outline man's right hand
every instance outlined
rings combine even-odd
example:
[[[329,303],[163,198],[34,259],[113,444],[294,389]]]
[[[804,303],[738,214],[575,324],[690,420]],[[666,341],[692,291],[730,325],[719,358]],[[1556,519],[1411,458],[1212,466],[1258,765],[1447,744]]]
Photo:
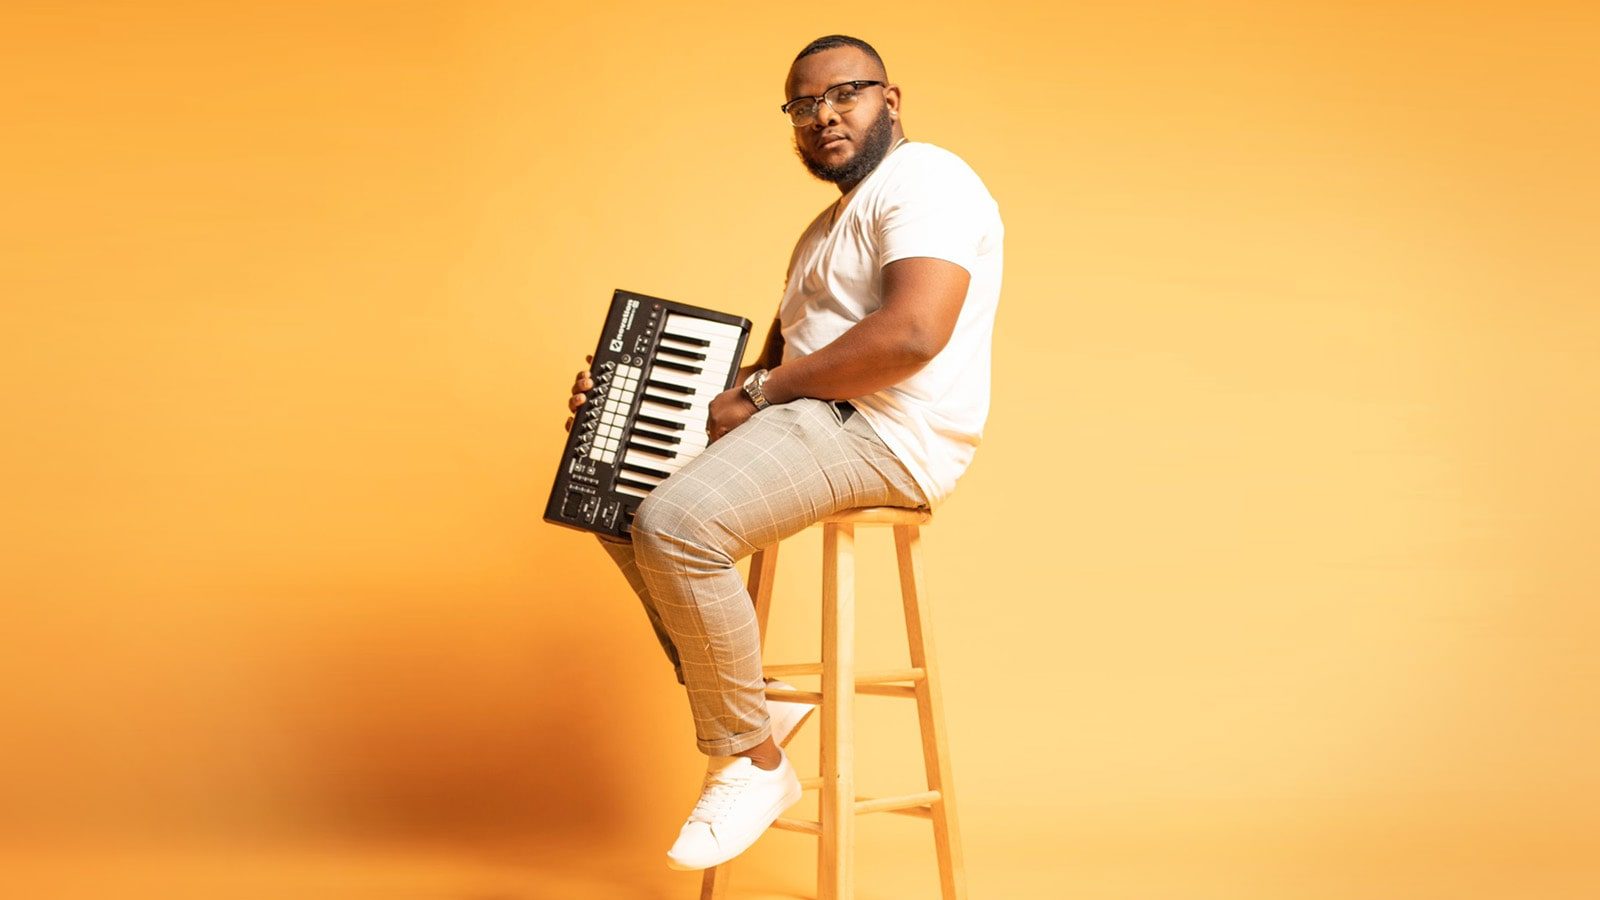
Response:
[[[565,428],[569,432],[574,423],[576,413],[587,400],[586,392],[595,386],[587,367],[577,373],[572,389],[572,394],[569,400],[569,411],[575,414],[566,420]],[[593,359],[592,355],[585,355],[586,363],[592,363]]]

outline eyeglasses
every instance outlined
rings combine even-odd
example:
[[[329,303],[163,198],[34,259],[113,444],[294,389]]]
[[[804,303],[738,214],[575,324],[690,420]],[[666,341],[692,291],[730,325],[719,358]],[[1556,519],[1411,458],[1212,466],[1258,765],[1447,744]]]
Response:
[[[788,115],[793,125],[802,126],[816,118],[820,111],[820,102],[825,102],[837,113],[841,114],[850,111],[858,104],[861,88],[872,86],[886,86],[882,81],[856,80],[832,86],[822,95],[811,97],[800,97],[789,101],[781,107],[781,111]]]

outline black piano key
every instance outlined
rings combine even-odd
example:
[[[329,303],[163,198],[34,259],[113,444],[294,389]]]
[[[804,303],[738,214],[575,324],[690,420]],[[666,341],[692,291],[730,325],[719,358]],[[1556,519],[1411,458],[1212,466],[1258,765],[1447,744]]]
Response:
[[[678,454],[674,451],[651,445],[634,443],[630,441],[625,445],[629,448],[644,453],[670,459],[675,458]]]
[[[635,421],[639,423],[645,423],[667,429],[679,431],[685,430],[685,426],[683,423],[659,418],[645,414],[640,414],[635,417]]]
[[[662,331],[661,338],[673,340],[694,346],[708,347],[711,346],[711,342],[707,340],[688,336],[678,335],[673,333]]]
[[[662,382],[651,379],[645,382],[645,387],[682,394],[691,395],[697,393],[694,389],[690,387]]]
[[[671,473],[661,470],[626,462],[622,462],[620,466],[622,469],[664,479],[670,476]]]
[[[657,349],[658,359],[660,363],[659,354],[669,354],[683,358],[703,361],[707,359],[707,355],[664,345],[660,345]]]
[[[654,366],[661,368],[692,374],[702,374],[704,370],[702,368],[658,358],[654,361]]]
[[[681,438],[670,436],[635,427],[632,432],[632,436],[637,437],[641,437],[669,444],[677,444],[681,443]]]
[[[663,406],[688,410],[692,408],[691,403],[661,397],[646,393],[642,396],[644,401],[656,403]]]
[[[645,491],[652,491],[656,485],[649,484],[618,476],[614,482],[617,485],[621,485],[630,487]]]

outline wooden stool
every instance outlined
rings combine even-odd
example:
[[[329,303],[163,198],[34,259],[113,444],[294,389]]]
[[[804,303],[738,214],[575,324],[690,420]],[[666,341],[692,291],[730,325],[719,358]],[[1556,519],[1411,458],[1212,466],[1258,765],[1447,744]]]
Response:
[[[818,887],[820,900],[853,900],[855,815],[888,811],[932,820],[943,900],[965,900],[966,891],[943,714],[920,551],[920,526],[932,518],[927,510],[877,507],[844,511],[820,520],[823,531],[822,663],[765,666],[768,678],[821,674],[821,692],[768,688],[768,698],[821,704],[820,778],[802,779],[804,789],[820,789],[820,821],[779,818],[772,827],[819,836]],[[855,665],[854,526],[887,525],[894,529],[911,669],[857,673]],[[916,699],[928,790],[910,795],[875,798],[855,794],[854,708],[856,693]],[[749,589],[756,608],[763,647],[778,549],[776,544],[756,552],[750,562]],[[705,871],[700,900],[726,900],[730,862]]]

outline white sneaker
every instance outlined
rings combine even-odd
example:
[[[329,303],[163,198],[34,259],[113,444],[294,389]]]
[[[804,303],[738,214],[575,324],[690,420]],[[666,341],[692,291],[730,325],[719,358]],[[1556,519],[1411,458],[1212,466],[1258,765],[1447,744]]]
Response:
[[[781,747],[786,745],[806,718],[818,708],[814,704],[768,699],[766,703],[769,716],[772,738]],[[773,679],[767,681],[767,687],[785,690],[797,690],[793,685]]]
[[[696,870],[713,867],[734,858],[755,842],[786,809],[799,801],[803,793],[798,777],[786,754],[780,749],[780,764],[770,771],[760,769],[747,757],[714,757],[710,759],[700,799],[667,855],[669,869]]]

